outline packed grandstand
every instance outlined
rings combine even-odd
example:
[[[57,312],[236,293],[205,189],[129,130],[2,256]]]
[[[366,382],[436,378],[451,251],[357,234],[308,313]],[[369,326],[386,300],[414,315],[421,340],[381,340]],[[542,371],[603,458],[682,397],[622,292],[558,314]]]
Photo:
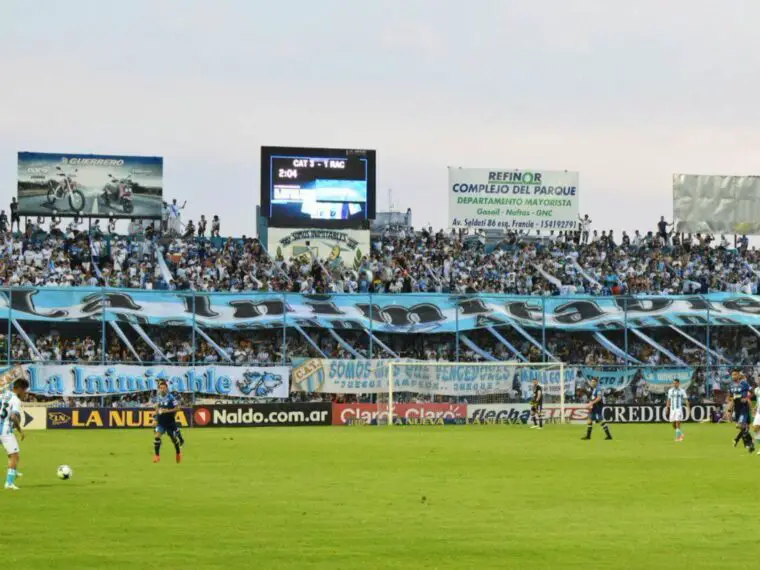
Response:
[[[55,222],[50,231],[32,223],[21,233],[3,232],[0,283],[8,295],[25,289],[99,287],[205,293],[276,292],[305,295],[431,294],[473,296],[494,294],[567,298],[581,295],[621,299],[642,294],[661,296],[710,294],[719,292],[757,294],[759,253],[743,237],[678,234],[661,224],[654,230],[617,235],[613,230],[596,231],[581,221],[577,232],[489,234],[457,230],[439,231],[401,226],[376,227],[371,236],[371,251],[359,259],[342,260],[341,256],[272,258],[256,238],[198,237],[192,230],[180,235],[163,227],[130,228],[130,235],[118,235],[73,223],[63,230]],[[621,330],[604,333],[540,328],[530,332],[510,326],[485,327],[467,331],[394,334],[383,330],[367,335],[363,331],[285,326],[259,330],[209,330],[197,335],[189,327],[146,324],[143,331],[115,330],[100,323],[59,323],[23,321],[23,333],[6,321],[0,337],[0,363],[87,363],[98,364],[168,362],[195,365],[221,363],[250,366],[293,364],[307,358],[401,358],[456,362],[503,361],[518,359],[531,362],[557,360],[581,370],[632,375],[635,379],[610,397],[625,401],[653,401],[663,394],[648,390],[645,374],[637,373],[650,367],[686,369],[693,378],[688,390],[693,401],[710,400],[725,390],[732,367],[741,367],[751,378],[760,368],[751,355],[757,354],[758,337],[753,327],[664,326],[642,327],[640,336]],[[137,405],[149,397],[129,395],[108,399],[78,400],[77,405]],[[292,399],[351,397],[293,393]],[[518,387],[504,398],[521,399]]]

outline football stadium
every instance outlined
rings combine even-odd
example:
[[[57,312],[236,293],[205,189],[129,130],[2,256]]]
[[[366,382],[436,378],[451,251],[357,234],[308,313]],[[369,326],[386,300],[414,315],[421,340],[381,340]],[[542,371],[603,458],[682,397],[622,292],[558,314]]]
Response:
[[[0,94],[0,172],[0,302],[0,439],[7,456],[0,505],[6,527],[0,547],[7,564],[20,568],[257,568],[308,569],[591,568],[670,569],[753,568],[756,503],[751,488],[760,466],[760,191],[755,87],[760,46],[750,25],[760,17],[756,2],[643,4],[486,1],[470,7],[447,0],[361,6],[340,0],[322,8],[297,0],[276,6],[235,0],[154,4],[141,0],[95,12],[87,2],[75,0],[28,17],[20,3],[9,3],[0,38],[10,90]]]

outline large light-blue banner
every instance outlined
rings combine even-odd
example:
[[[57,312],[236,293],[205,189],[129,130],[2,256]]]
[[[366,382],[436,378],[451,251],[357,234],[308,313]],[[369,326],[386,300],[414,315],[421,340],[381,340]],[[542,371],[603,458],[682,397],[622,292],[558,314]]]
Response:
[[[485,327],[515,325],[530,328],[600,331],[650,327],[687,326],[722,325],[760,325],[760,298],[749,295],[718,293],[702,296],[642,297],[528,297],[485,295],[462,296],[441,294],[303,295],[290,293],[204,294],[126,290],[29,288],[0,291],[0,319],[14,318],[20,321],[78,321],[82,322],[115,321],[168,326],[189,326],[194,323],[207,327],[244,329],[271,328],[297,325],[304,328],[332,328],[406,333],[439,333],[471,330]]]

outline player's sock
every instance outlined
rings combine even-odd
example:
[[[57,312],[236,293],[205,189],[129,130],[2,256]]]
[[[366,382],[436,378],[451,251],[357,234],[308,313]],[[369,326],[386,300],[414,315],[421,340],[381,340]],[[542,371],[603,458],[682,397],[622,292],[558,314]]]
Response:
[[[682,434],[680,428],[676,428],[675,433],[676,438],[680,437]]]
[[[535,414],[532,414],[531,417],[532,421],[535,427],[536,425],[537,427],[537,418]]]
[[[609,428],[608,424],[606,422],[602,422],[602,427],[606,435],[606,438],[611,439],[612,437]]]
[[[174,437],[172,440],[173,443],[175,448],[176,454],[180,454],[181,452],[181,445],[178,438]]]
[[[181,431],[182,430],[178,428],[176,431],[176,436],[179,441],[180,447],[184,446],[185,445],[185,441]]]
[[[745,447],[749,449],[754,447],[754,443],[751,436],[750,437],[749,431],[745,428],[742,433],[743,433],[743,439],[745,446]]]
[[[743,430],[739,429],[737,435],[734,440],[734,446],[736,446],[736,445],[743,436]]]
[[[7,470],[6,485],[13,485],[15,482],[16,477],[17,473],[15,469],[8,468],[10,469]]]
[[[154,455],[156,456],[160,456],[161,440],[160,438],[155,438],[154,441]]]
[[[592,425],[588,425],[587,427],[586,438],[590,439],[591,437],[593,427]]]
[[[538,419],[539,427],[542,428],[543,426],[543,417],[541,416],[540,415]]]

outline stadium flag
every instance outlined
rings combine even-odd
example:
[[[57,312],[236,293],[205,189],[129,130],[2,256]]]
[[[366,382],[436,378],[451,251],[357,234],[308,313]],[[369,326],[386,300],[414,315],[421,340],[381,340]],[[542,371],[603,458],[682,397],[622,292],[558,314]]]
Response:
[[[516,372],[520,367],[508,362],[501,365],[467,363],[460,367],[456,365],[436,366],[434,362],[417,361],[406,359],[399,360],[339,359],[295,359],[292,374],[292,390],[306,392],[356,394],[385,393],[389,388],[389,363],[393,361],[394,391],[436,395],[461,396],[511,392]],[[404,367],[404,362],[412,365]]]
[[[370,330],[374,333],[431,334],[462,332],[486,328],[511,326],[534,346],[542,347],[531,335],[540,330],[599,331],[619,330],[627,326],[641,330],[666,327],[672,324],[681,327],[707,325],[706,311],[721,316],[710,321],[712,327],[760,325],[760,301],[756,296],[723,292],[697,296],[677,295],[659,297],[646,295],[601,297],[590,295],[575,295],[567,297],[531,297],[498,295],[398,294],[304,295],[293,293],[260,292],[199,294],[107,288],[36,288],[10,289],[14,296],[12,311],[7,299],[0,296],[0,320],[14,318],[23,323],[30,321],[57,322],[87,322],[98,321],[137,322],[143,325],[190,326],[195,323],[204,328],[257,329],[298,325],[304,328],[345,329],[347,321],[354,330]]]
[[[606,338],[603,334],[599,332],[595,332],[593,336],[601,345],[614,354],[630,362],[637,364],[641,364],[641,362],[628,354]]]
[[[30,364],[22,366],[29,379],[31,394],[49,397],[83,397],[133,394],[154,391],[158,379],[165,379],[173,392],[203,394],[241,398],[287,398],[289,394],[289,380],[290,368],[285,366],[264,367],[230,366],[183,366],[169,365],[165,366],[123,365],[95,366]]]
[[[195,326],[195,331],[227,362],[232,362],[232,359],[228,353],[223,349],[208,335],[199,327]]]
[[[326,358],[326,355],[308,334],[298,325],[294,325],[294,327],[299,334],[314,348],[321,357]]]
[[[595,279],[578,263],[576,258],[572,256],[569,257],[574,268],[588,281],[593,285],[598,286],[596,287],[601,287],[601,284]]]
[[[672,361],[682,366],[687,365],[684,361],[676,356],[661,345],[639,330],[635,328],[630,328],[629,330],[648,344],[666,356]]]
[[[160,272],[164,280],[171,289],[175,289],[174,280],[164,258],[163,252],[161,248],[156,244],[154,244],[154,254],[159,266]]]
[[[94,250],[92,238],[92,234],[88,234],[88,237],[90,249],[90,254],[91,262],[95,271],[96,275],[99,280],[103,279],[101,271],[97,262],[94,255]],[[52,257],[51,262],[52,264]]]
[[[156,354],[160,356],[163,361],[170,362],[170,360],[165,354],[153,341],[140,325],[136,323],[131,323],[132,328],[154,352]]]
[[[724,357],[719,353],[709,348],[705,345],[684,331],[674,325],[670,325],[670,328],[691,342],[695,345],[707,352],[713,355],[720,360],[724,361],[730,365],[733,363]]]
[[[344,340],[334,329],[329,329],[329,333],[339,344],[342,348],[351,354],[356,358],[361,359],[365,357],[361,354]]]
[[[466,335],[462,334],[459,337],[462,342],[469,348],[478,355],[485,359],[489,361],[500,361],[497,358],[477,345],[474,341],[470,340]]]
[[[557,287],[561,287],[562,283],[559,279],[545,271],[540,265],[536,264],[531,264],[547,281],[551,283]]]
[[[527,362],[528,360],[522,353],[501,335],[497,330],[490,326],[485,328],[515,355],[523,362]]]
[[[142,363],[142,360],[129,340],[123,332],[118,323],[112,320],[109,324],[110,324],[112,328],[139,363]]]
[[[400,358],[399,355],[394,352],[377,337],[371,331],[367,330],[367,334],[373,341],[373,342],[379,346],[393,358]]]

